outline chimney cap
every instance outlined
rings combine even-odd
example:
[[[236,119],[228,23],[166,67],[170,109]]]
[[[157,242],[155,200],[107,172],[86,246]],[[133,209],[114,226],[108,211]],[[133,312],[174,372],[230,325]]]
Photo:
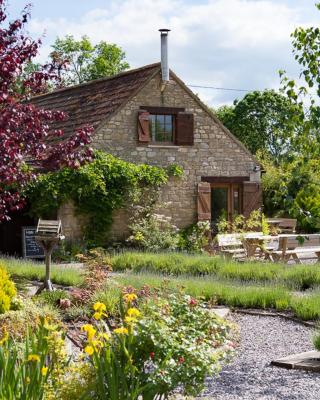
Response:
[[[172,30],[165,28],[161,28],[163,29],[159,29],[159,32],[161,32],[161,34],[166,34]]]

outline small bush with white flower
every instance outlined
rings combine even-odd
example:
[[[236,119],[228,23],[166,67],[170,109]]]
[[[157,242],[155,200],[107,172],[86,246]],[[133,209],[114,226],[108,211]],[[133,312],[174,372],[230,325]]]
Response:
[[[152,251],[167,250],[174,250],[178,248],[179,244],[179,231],[177,227],[171,223],[171,218],[162,214],[150,213],[134,221],[130,226],[132,234],[127,240],[128,243],[139,248]]]

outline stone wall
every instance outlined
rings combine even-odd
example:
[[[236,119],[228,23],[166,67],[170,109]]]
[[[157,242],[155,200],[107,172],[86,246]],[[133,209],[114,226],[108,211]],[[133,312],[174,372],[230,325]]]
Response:
[[[171,217],[174,224],[181,228],[187,226],[196,221],[196,209],[197,183],[201,181],[201,176],[229,177],[234,176],[251,176],[256,179],[252,172],[256,162],[248,152],[215,121],[212,117],[188,92],[180,83],[171,77],[164,91],[160,90],[161,79],[160,75],[155,77],[135,96],[103,126],[94,133],[93,147],[106,151],[126,161],[137,163],[145,163],[157,166],[165,166],[175,163],[183,167],[185,175],[180,179],[173,179],[162,189],[160,203],[166,203],[163,213]],[[182,107],[194,114],[194,146],[187,146],[142,145],[137,142],[137,114],[140,106]],[[117,237],[122,237],[125,230],[127,217],[123,211],[118,211],[115,215],[112,234]],[[74,227],[73,237],[80,232],[74,226],[75,222],[69,222],[70,227]]]
[[[80,216],[76,214],[75,206],[72,201],[68,201],[60,207],[58,211],[57,218],[62,221],[62,231],[65,236],[67,240],[81,240],[83,237],[82,226],[86,223],[86,219],[84,216]]]

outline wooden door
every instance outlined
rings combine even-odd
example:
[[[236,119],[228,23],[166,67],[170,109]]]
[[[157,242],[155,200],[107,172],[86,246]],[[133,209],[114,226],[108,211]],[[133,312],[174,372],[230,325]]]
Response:
[[[234,215],[240,214],[242,211],[242,200],[241,185],[237,184],[225,183],[221,183],[217,184],[211,184],[211,220],[213,227],[218,223],[220,219],[224,217],[230,222],[232,222]]]

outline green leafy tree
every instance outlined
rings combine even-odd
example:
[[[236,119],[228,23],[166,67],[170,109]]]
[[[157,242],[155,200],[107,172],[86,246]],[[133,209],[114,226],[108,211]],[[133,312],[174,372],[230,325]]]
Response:
[[[280,75],[282,84],[282,90],[288,98],[300,107],[304,109],[304,118],[296,118],[295,122],[299,125],[303,133],[299,138],[298,144],[302,153],[309,156],[318,158],[320,154],[320,132],[319,128],[320,122],[320,107],[319,103],[320,91],[320,73],[319,69],[320,59],[320,31],[319,27],[314,27],[299,27],[291,34],[292,40],[294,58],[300,66],[299,82],[297,82],[287,76],[285,71],[280,71]],[[320,3],[316,3],[316,7],[320,10]]]
[[[50,55],[51,60],[57,64],[60,65],[66,62],[66,67],[58,71],[61,79],[65,86],[83,83],[96,79],[111,76],[119,73],[129,68],[129,65],[125,59],[125,54],[123,50],[115,44],[109,44],[102,41],[94,46],[87,36],[83,36],[80,40],[76,40],[72,35],[68,35],[63,38],[57,38],[55,42],[52,46],[53,50]]]
[[[303,113],[300,106],[294,103],[284,95],[271,90],[266,90],[261,92],[257,91],[251,92],[245,95],[243,99],[239,100],[235,100],[233,106],[223,106],[216,111],[217,116],[223,123],[251,152],[255,154],[259,151],[271,155],[274,160],[278,162],[281,159],[288,156],[293,150],[292,146],[293,138],[299,134],[299,130],[293,122],[293,116]]]

